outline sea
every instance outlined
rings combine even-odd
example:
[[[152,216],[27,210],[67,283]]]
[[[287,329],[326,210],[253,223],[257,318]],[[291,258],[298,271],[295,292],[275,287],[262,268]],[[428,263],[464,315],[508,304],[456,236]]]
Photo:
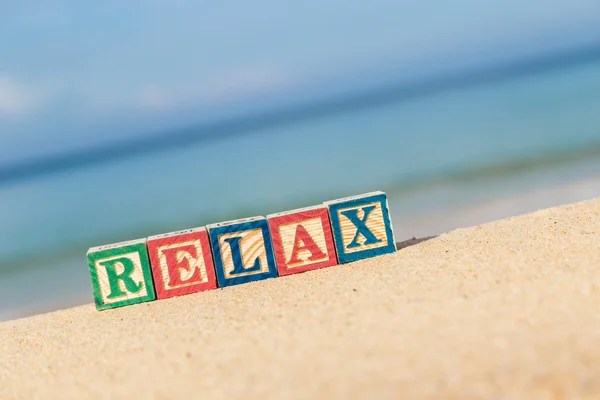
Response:
[[[329,111],[309,113],[275,123],[255,123],[235,136],[220,132],[214,140],[160,146],[148,152],[144,144],[122,147],[119,157],[110,158],[110,152],[95,154],[99,162],[35,174],[18,174],[0,183],[0,321],[93,301],[85,253],[90,247],[238,218],[269,214],[350,195],[383,189],[388,195],[397,241],[433,236],[451,230],[553,206],[600,196],[600,56],[558,67],[449,85],[443,90],[427,90],[419,95],[387,97]]]

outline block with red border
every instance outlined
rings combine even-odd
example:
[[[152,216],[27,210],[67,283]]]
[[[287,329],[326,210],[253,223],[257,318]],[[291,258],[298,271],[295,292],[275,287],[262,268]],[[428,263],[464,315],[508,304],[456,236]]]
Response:
[[[216,288],[216,281],[208,235],[205,227],[202,227],[147,237],[147,246],[157,299],[162,299],[170,297],[183,295]]]
[[[329,220],[328,208],[323,205],[293,210],[267,216],[271,235],[275,260],[279,275],[287,275],[330,266],[337,264],[334,242]]]

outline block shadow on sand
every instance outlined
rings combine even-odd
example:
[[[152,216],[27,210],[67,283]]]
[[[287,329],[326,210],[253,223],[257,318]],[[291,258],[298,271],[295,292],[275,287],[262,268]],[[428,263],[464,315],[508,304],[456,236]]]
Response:
[[[396,251],[406,248],[435,238],[439,235],[435,235],[433,236],[429,236],[421,238],[417,238],[413,237],[414,238],[410,239],[396,243]]]

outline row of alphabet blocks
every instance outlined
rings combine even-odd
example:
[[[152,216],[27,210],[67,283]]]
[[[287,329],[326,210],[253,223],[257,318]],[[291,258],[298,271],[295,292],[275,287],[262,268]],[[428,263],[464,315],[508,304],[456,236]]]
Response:
[[[95,303],[98,310],[191,293],[321,268],[375,256],[396,251],[387,198],[384,192],[374,192],[327,202],[322,205],[270,215],[214,224],[199,228],[169,233],[127,242],[91,248],[87,255]]]

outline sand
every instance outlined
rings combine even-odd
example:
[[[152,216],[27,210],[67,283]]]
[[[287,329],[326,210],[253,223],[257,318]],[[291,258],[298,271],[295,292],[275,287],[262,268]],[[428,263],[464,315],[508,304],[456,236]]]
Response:
[[[541,211],[452,232],[404,248],[393,254],[321,270],[175,298],[99,312],[89,305],[0,324],[0,399],[173,398],[359,398],[396,399],[419,398],[508,399],[600,398],[600,199]]]

